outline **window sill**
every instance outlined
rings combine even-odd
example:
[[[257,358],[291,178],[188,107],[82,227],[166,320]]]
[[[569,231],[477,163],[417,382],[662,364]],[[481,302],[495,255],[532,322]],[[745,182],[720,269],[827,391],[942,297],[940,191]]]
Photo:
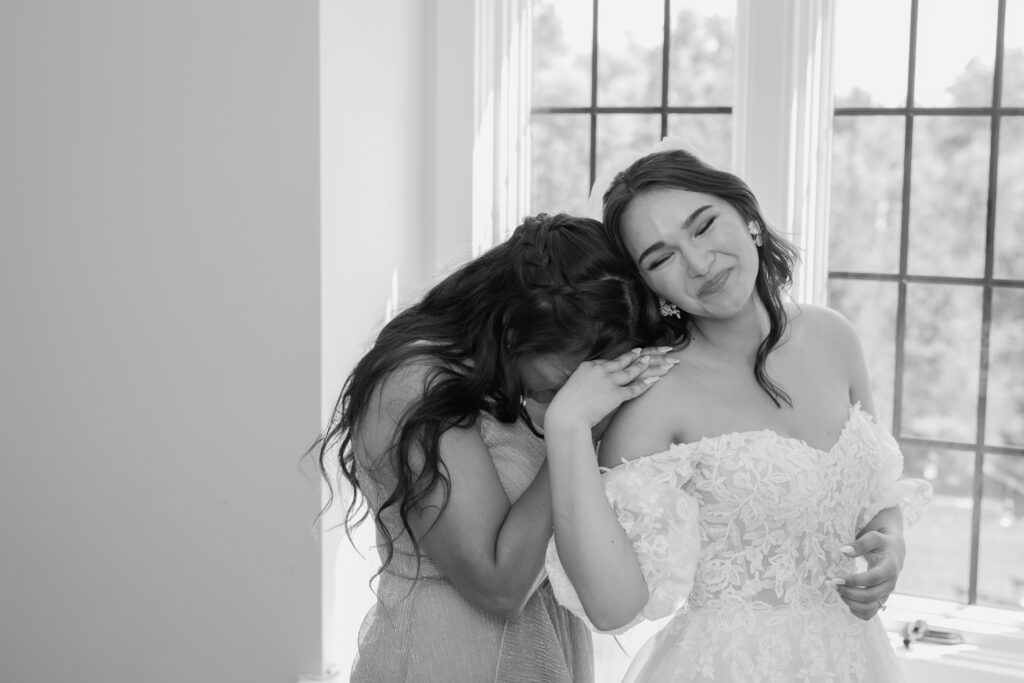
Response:
[[[893,594],[882,617],[909,683],[938,683],[970,681],[974,683],[999,683],[1024,680],[1024,612],[1004,609],[965,605],[926,598]],[[903,646],[902,635],[905,625],[919,619],[925,620],[929,626],[959,632],[963,637],[963,644],[949,645],[915,641],[908,649]]]

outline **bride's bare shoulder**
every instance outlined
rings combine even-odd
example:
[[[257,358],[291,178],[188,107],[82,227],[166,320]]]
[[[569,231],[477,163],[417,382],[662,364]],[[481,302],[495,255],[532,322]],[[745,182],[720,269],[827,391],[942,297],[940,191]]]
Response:
[[[859,340],[857,331],[851,322],[839,312],[833,309],[821,306],[806,304],[791,304],[787,309],[788,323],[792,334],[802,343],[810,343],[840,350],[848,349],[852,347],[859,349]]]
[[[674,374],[678,372],[678,366],[657,382],[641,396],[625,403],[616,412],[602,438],[599,451],[599,464],[604,467],[615,467],[623,462],[666,450],[675,440],[675,426],[679,405],[676,395],[677,389]]]

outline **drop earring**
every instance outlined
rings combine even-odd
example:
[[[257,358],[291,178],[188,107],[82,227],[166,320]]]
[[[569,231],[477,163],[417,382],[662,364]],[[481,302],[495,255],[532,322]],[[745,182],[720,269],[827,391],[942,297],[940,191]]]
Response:
[[[672,317],[681,318],[681,314],[680,310],[676,305],[661,297],[659,297],[659,312],[664,317]]]
[[[755,222],[751,221],[748,225],[748,230],[757,248],[763,246],[764,241],[760,230]]]

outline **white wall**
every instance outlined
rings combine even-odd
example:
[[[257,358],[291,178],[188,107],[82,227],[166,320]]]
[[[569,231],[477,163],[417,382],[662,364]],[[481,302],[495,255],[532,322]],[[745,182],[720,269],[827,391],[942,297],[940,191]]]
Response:
[[[323,409],[326,422],[345,377],[374,338],[389,314],[418,298],[427,287],[471,255],[472,188],[474,148],[474,0],[387,0],[359,4],[347,0],[320,0],[321,187],[323,226]],[[338,526],[341,508],[336,506],[324,525],[324,658],[345,681],[355,653],[359,624],[374,598],[366,582],[377,568],[372,521],[355,530],[355,549]]]
[[[322,0],[320,7],[320,50],[323,249],[322,260],[323,342],[323,418],[326,423],[346,375],[368,347],[388,315],[419,293],[433,256],[432,226],[434,222],[428,188],[433,175],[430,127],[433,121],[431,73],[427,37],[431,15],[421,0],[393,0],[358,4],[345,0]],[[361,556],[338,526],[349,492],[344,491],[324,523],[324,660],[346,680],[355,654],[359,624],[374,598],[367,583],[377,566],[371,521],[352,534]]]
[[[291,681],[320,667],[320,557],[310,526],[318,506],[317,488],[299,473],[298,456],[320,427],[318,145],[315,0],[129,0],[104,2],[12,0],[0,4],[0,587],[0,680],[15,682]]]

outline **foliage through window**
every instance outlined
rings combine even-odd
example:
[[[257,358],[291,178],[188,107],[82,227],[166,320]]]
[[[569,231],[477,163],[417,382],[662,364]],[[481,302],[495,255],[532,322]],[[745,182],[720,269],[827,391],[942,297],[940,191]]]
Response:
[[[936,488],[936,502],[913,534],[913,548],[900,581],[900,591],[966,603],[1024,608],[1024,0],[835,0],[834,82],[836,97],[833,125],[831,211],[829,230],[828,304],[844,313],[859,330],[871,372],[877,412],[902,443],[908,475],[928,478]],[[637,153],[667,134],[686,138],[718,167],[731,167],[736,2],[729,0],[533,0],[530,212],[584,212],[592,180],[613,162]]]
[[[698,154],[719,168],[731,168],[732,120],[736,2],[732,0],[532,0],[531,137],[530,212],[586,214],[588,196],[595,178],[624,160],[631,159],[667,135],[686,139]],[[633,652],[663,624],[656,622],[639,625],[616,641],[600,634],[594,638],[595,666],[599,681],[620,680],[630,660],[625,651]]]
[[[668,135],[689,140],[703,157],[720,168],[730,168],[734,66],[735,2],[715,0],[534,0],[532,23],[531,196],[530,213],[555,212],[584,213],[592,181],[614,163],[637,154]]]
[[[829,304],[851,319],[861,334],[870,366],[878,411],[902,443],[908,474],[930,479],[937,498],[913,535],[913,549],[900,580],[900,591],[968,603],[1024,608],[1024,265],[1024,0],[927,0],[839,0],[837,8],[835,94],[830,241]]]

